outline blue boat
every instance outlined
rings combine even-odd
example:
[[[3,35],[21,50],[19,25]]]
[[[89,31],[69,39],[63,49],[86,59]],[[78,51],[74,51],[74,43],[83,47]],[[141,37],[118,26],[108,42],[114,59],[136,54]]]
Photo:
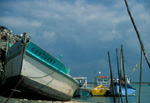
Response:
[[[72,98],[75,91],[78,87],[78,82],[74,79],[69,74],[70,69],[65,66],[60,60],[51,55],[31,41],[31,39],[28,33],[24,33],[24,34],[20,36],[16,36],[12,34],[9,35],[11,35],[10,40],[13,36],[13,42],[9,42],[9,47],[7,52],[5,68],[5,73],[7,81],[12,85],[13,83],[15,84],[19,83],[19,87],[21,87],[20,91],[24,91],[29,93],[35,93],[54,100],[69,100]]]
[[[137,90],[130,85],[130,82],[127,78],[127,92],[128,96],[134,96],[136,91]],[[119,86],[120,88],[118,80],[115,80],[114,85],[114,91],[116,96],[117,96],[121,95],[119,91]],[[126,96],[125,83],[124,83],[122,78],[121,86],[122,92],[122,96]],[[111,95],[113,95],[113,89],[111,85],[110,90]]]
[[[134,96],[136,91],[135,87],[134,89],[130,84],[127,84],[127,92],[128,96]],[[115,93],[118,97],[119,95],[119,83],[115,83],[114,87],[115,89]],[[125,96],[126,95],[125,88],[125,84],[121,84],[122,94],[122,96]]]

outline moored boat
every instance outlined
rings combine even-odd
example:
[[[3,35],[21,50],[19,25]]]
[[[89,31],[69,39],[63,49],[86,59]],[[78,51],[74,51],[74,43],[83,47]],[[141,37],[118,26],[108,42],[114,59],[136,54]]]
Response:
[[[30,38],[27,33],[24,33],[23,36],[20,36],[20,40],[17,41],[10,46],[7,53],[6,60],[5,68],[6,78],[8,82],[15,84],[19,83],[19,87],[21,87],[21,91],[25,91],[30,93],[32,92],[54,100],[70,100],[73,96],[74,93],[78,86],[78,85],[77,81],[72,78],[69,74],[70,69],[65,66],[62,62],[51,55],[42,49],[30,40]]]
[[[136,91],[135,87],[134,89],[130,84],[127,84],[127,92],[128,96],[134,96]],[[115,93],[118,97],[120,95],[119,90],[119,83],[115,83],[114,85],[115,91]],[[122,96],[125,96],[126,94],[125,88],[125,84],[121,84],[122,94]]]
[[[85,77],[74,77],[74,79],[78,81],[79,85],[79,86],[75,92],[74,95],[74,97],[85,97],[90,96],[90,89],[87,88],[87,78]]]
[[[128,96],[134,96],[136,91],[136,89],[131,86],[130,81],[127,77],[127,92]],[[116,96],[117,96],[121,95],[120,91],[119,90],[120,85],[119,87],[119,81],[117,80],[115,80],[114,84],[114,91]],[[125,82],[123,81],[125,81],[122,77],[121,82],[121,88],[122,92],[122,96],[126,96]],[[110,92],[112,96],[113,94],[113,88],[111,87],[110,86]]]
[[[104,96],[108,94],[109,93],[109,89],[106,87],[102,85],[101,85],[99,86],[98,86],[93,89],[91,89],[92,96]]]

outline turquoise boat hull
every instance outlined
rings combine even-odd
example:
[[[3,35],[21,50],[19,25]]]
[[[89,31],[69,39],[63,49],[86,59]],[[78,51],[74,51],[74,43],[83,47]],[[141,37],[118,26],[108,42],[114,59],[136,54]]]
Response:
[[[90,90],[86,89],[79,88],[81,89],[77,89],[74,94],[74,97],[85,97],[90,96]]]

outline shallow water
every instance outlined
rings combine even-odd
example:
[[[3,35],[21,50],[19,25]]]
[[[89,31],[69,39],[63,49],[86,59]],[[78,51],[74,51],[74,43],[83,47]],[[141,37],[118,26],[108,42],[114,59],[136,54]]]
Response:
[[[114,103],[113,97],[95,96],[97,97],[93,96],[89,96],[89,97],[73,98],[75,100],[77,100],[75,101],[81,100],[94,103]],[[150,85],[144,84],[142,84],[141,93],[141,103],[150,103]],[[131,86],[135,87],[133,88],[136,88],[136,92],[135,96],[129,96],[128,99],[128,103],[138,103],[139,99],[139,85],[135,84]],[[124,96],[123,99],[124,103],[126,103],[126,99]],[[118,98],[116,98],[116,103],[118,103]],[[121,103],[121,99],[120,102]]]

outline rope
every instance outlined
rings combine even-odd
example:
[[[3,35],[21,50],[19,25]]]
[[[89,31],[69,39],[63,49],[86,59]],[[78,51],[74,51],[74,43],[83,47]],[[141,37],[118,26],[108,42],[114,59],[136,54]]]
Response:
[[[22,77],[15,87],[14,90],[16,89],[21,82],[25,77],[30,78],[36,78],[34,79],[39,78],[43,78],[48,76],[49,75],[53,74],[55,72],[51,72],[53,73],[50,73],[46,75],[39,77],[32,77],[26,76]],[[14,92],[13,90],[5,102],[5,103],[9,102],[8,101],[14,93]]]
[[[14,91],[12,91],[10,95],[5,102],[6,103],[7,103],[11,96],[13,95]],[[16,89],[23,79],[24,78],[20,79],[20,80],[17,84],[14,89]]]
[[[34,79],[39,78],[43,78],[48,76],[49,75],[53,74],[55,72],[51,72],[53,73],[50,73],[40,77],[32,77],[26,76],[24,77],[31,78],[36,78]]]

